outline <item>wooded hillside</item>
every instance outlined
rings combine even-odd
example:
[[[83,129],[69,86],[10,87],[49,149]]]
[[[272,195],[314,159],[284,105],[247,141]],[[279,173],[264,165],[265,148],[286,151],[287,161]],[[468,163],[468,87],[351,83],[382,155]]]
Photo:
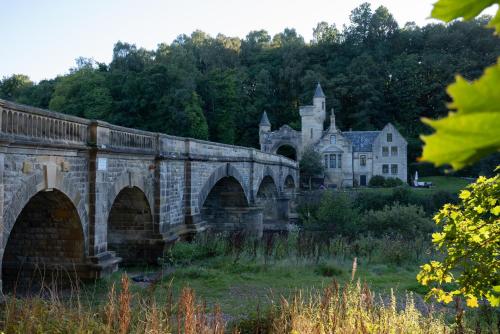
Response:
[[[307,42],[291,28],[271,37],[265,30],[250,32],[243,40],[218,34],[215,38],[197,30],[190,35],[182,35],[169,45],[162,43],[154,50],[146,50],[124,42],[116,42],[111,63],[105,64],[81,57],[69,74],[34,84],[25,75],[16,75],[0,80],[0,98],[80,116],[105,120],[120,125],[247,146],[258,147],[258,124],[262,111],[266,110],[274,129],[287,123],[300,128],[298,105],[310,103],[316,82],[320,80],[327,98],[327,108],[335,107],[339,127],[344,130],[352,129],[361,130],[380,129],[388,122],[392,122],[409,140],[409,162],[419,156],[421,143],[417,135],[430,131],[420,121],[420,117],[438,118],[447,114],[445,89],[458,72],[468,79],[478,78],[485,67],[494,63],[500,51],[500,40],[484,28],[485,18],[470,22],[455,22],[448,25],[431,24],[421,28],[410,22],[400,26],[385,7],[372,9],[369,4],[364,4],[352,11],[349,25],[340,28],[322,21],[314,30],[314,40]]]

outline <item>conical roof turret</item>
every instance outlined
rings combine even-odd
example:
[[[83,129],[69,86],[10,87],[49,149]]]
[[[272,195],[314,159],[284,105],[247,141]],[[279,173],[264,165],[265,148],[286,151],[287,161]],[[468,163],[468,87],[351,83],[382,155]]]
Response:
[[[325,95],[319,82],[318,83],[314,94],[314,98],[325,98]]]
[[[261,120],[259,125],[262,126],[271,126],[271,124],[268,118],[266,111],[264,111],[262,115]]]

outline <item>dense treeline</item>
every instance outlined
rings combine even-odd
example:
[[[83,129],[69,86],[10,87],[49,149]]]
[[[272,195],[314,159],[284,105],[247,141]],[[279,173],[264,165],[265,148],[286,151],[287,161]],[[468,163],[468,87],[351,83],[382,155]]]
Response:
[[[449,25],[433,24],[421,27],[409,22],[401,28],[386,8],[380,7],[374,10],[366,3],[352,11],[349,24],[341,29],[322,21],[314,30],[313,39],[309,44],[293,29],[287,29],[272,37],[264,30],[250,32],[244,39],[228,37],[220,34],[214,38],[201,31],[195,31],[189,36],[183,34],[170,44],[159,44],[156,50],[148,50],[118,41],[113,50],[113,58],[110,64],[98,63],[90,59],[79,58],[69,74],[34,84],[24,75],[13,75],[0,81],[0,98],[90,118],[96,118],[126,126],[248,146],[258,146],[258,124],[261,112],[266,109],[274,128],[287,123],[300,128],[298,106],[310,102],[315,83],[320,80],[326,94],[328,107],[335,107],[339,128],[364,130],[379,129],[388,122],[394,123],[409,140],[410,161],[420,154],[419,134],[428,131],[420,121],[420,117],[439,118],[447,113],[445,88],[458,72],[469,79],[477,78],[485,67],[493,63],[500,52],[500,40],[484,28],[485,18],[469,22],[455,22]]]

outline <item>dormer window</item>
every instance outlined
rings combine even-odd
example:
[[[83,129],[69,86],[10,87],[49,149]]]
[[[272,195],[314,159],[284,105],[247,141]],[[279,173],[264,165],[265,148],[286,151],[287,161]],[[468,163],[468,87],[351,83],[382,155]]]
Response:
[[[330,144],[336,144],[336,137],[335,135],[331,135],[330,138]]]
[[[392,142],[393,138],[392,133],[387,133],[387,142]]]

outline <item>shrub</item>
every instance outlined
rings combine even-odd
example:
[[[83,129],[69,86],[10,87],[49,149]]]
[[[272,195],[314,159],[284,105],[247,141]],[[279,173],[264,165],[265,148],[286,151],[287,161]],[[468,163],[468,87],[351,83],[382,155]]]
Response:
[[[386,206],[392,204],[392,196],[377,192],[361,192],[357,195],[355,204],[361,212],[372,210],[381,210]]]
[[[385,183],[385,179],[383,176],[379,175],[374,175],[370,180],[368,185],[371,187],[383,187]]]
[[[384,187],[389,188],[401,186],[403,185],[403,181],[398,178],[394,178],[391,177],[387,178],[386,178],[383,185]]]
[[[398,186],[392,190],[392,194],[391,198],[392,202],[397,202],[403,204],[408,204],[410,200],[411,191],[410,190],[407,186]]]
[[[316,219],[312,221],[306,228],[318,229],[338,233],[338,234],[351,236],[356,233],[356,229],[357,221],[359,217],[359,213],[353,202],[352,198],[345,193],[334,193],[331,191],[326,191],[323,197],[318,208]]]
[[[207,234],[198,234],[192,242],[177,242],[166,251],[164,257],[163,262],[167,264],[188,264],[194,261],[215,257],[224,253],[225,246],[224,238],[220,235],[214,236]]]
[[[360,232],[370,233],[376,236],[382,236],[388,234],[400,235],[407,239],[413,239],[417,235],[425,235],[433,231],[433,225],[430,219],[426,217],[425,213],[421,207],[413,205],[403,205],[396,203],[391,206],[386,206],[383,210],[375,211],[371,210],[365,213],[363,217],[360,219],[359,228]]]

